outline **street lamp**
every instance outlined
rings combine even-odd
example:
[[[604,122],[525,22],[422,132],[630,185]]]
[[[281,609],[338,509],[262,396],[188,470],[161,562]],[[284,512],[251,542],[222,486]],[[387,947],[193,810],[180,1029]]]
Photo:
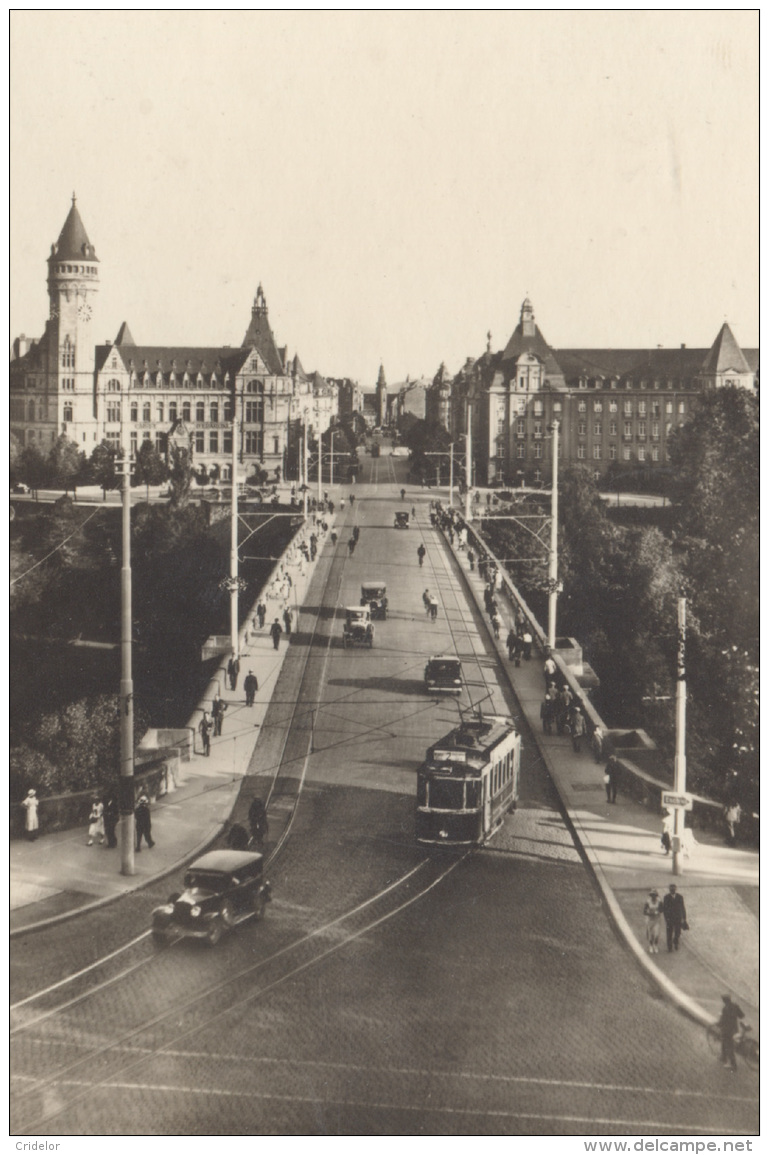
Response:
[[[559,426],[558,420],[554,420],[551,427],[552,435],[552,475],[551,498],[551,526],[548,575],[548,644],[551,650],[555,649],[556,639],[557,597],[559,592],[557,546],[558,536],[558,464]]]

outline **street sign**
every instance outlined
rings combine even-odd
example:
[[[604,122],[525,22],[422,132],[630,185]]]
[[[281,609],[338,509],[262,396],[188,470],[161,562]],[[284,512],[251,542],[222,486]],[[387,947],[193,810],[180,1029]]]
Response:
[[[663,792],[662,797],[662,806],[675,809],[692,810],[693,806],[693,799],[691,794],[687,793],[673,793]]]

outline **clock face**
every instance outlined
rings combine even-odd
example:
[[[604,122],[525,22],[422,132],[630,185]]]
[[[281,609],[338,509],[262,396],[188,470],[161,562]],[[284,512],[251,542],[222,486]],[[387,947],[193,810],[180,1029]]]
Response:
[[[91,320],[92,312],[91,306],[85,301],[78,306],[78,316],[80,320],[85,321]]]

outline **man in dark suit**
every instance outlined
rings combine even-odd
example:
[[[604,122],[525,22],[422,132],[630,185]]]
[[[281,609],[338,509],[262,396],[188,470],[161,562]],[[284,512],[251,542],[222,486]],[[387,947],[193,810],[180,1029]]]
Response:
[[[676,884],[670,884],[668,893],[663,900],[663,913],[666,925],[667,943],[668,952],[679,949],[679,943],[681,932],[687,920],[685,906],[683,898],[677,891]]]

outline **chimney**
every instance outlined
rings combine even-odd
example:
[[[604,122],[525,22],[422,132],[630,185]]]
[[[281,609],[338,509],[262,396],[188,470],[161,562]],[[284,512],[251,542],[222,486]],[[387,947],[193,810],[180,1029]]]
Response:
[[[680,348],[682,349],[686,349],[686,345],[685,343],[681,343]]]

